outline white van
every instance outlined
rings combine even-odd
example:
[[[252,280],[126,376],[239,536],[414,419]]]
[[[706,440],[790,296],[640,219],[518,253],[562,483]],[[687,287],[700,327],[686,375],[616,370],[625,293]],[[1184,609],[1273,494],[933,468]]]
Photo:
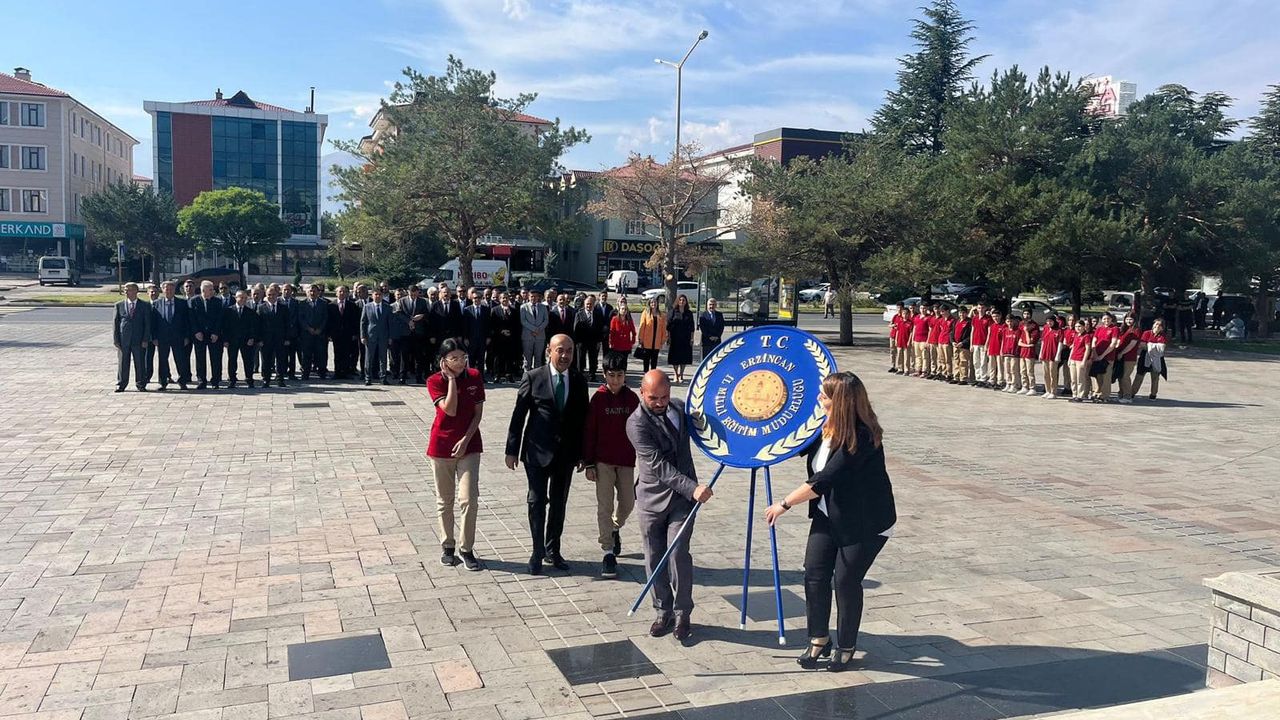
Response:
[[[613,292],[622,292],[626,290],[635,291],[638,287],[638,275],[636,271],[632,270],[612,270],[606,278],[605,285],[606,289]]]
[[[71,286],[80,284],[80,271],[76,268],[72,259],[64,256],[43,256],[38,259],[37,271],[39,284],[43,286],[47,284],[64,283]]]
[[[475,286],[507,286],[509,276],[508,263],[504,260],[474,259],[472,263],[472,270],[473,278]],[[460,280],[459,267],[459,262],[456,258],[447,262],[438,269],[438,280],[454,285]]]

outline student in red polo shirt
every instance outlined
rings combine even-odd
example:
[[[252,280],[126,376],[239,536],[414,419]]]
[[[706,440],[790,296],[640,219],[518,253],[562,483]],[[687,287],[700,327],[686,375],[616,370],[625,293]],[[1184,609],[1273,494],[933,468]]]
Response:
[[[900,307],[899,314],[895,319],[898,329],[895,341],[896,366],[899,375],[905,375],[909,373],[912,365],[911,340],[912,325],[910,311]]]
[[[437,498],[437,511],[443,552],[440,563],[449,567],[458,564],[455,549],[468,570],[478,571],[484,568],[474,554],[474,542],[479,503],[479,475],[482,444],[478,428],[482,417],[485,398],[484,382],[480,370],[468,367],[468,354],[459,339],[445,339],[439,350],[439,371],[426,379],[426,386],[436,410],[429,438],[427,453],[431,460]],[[460,538],[455,542],[454,502],[456,496],[462,515]]]
[[[1020,325],[1018,319],[1011,314],[1006,317],[1001,337],[1000,355],[1003,365],[1004,391],[1012,393],[1021,391],[1020,378],[1020,364],[1017,349],[1017,344],[1020,334]]]
[[[961,307],[953,323],[951,337],[953,364],[953,369],[950,383],[955,384],[962,384],[967,385],[971,380],[971,361],[972,357],[971,344],[972,322],[967,308]]]
[[[989,387],[987,368],[987,352],[986,347],[988,331],[992,321],[986,303],[980,303],[971,313],[972,326],[971,341],[971,348],[974,380],[977,387]]]
[[[1057,316],[1051,314],[1047,319],[1044,327],[1041,332],[1039,358],[1043,369],[1042,376],[1045,392],[1040,396],[1045,399],[1054,399],[1057,385],[1057,373],[1060,337],[1059,320]]]
[[[1094,398],[1099,402],[1111,402],[1111,390],[1113,365],[1119,342],[1119,335],[1114,316],[1107,312],[1103,317],[1101,326],[1096,329],[1093,334],[1094,360],[1106,364],[1099,367],[1100,372],[1092,375],[1094,383]]]
[[[1077,320],[1073,329],[1069,359],[1072,393],[1071,402],[1082,402],[1087,398],[1089,391],[1089,370],[1093,357],[1093,337],[1087,330],[1087,326],[1083,320]]]
[[[1062,386],[1065,390],[1065,394],[1069,397],[1072,395],[1073,383],[1070,368],[1070,357],[1071,349],[1076,333],[1075,328],[1079,318],[1072,312],[1067,318],[1065,322],[1060,325],[1060,346],[1059,353],[1062,381]]]
[[[935,358],[934,379],[944,381],[949,378],[951,365],[950,346],[951,320],[945,307],[938,305],[935,320],[935,332],[933,342],[933,350]]]
[[[1001,349],[1003,345],[1003,337],[1005,330],[1002,313],[993,309],[991,316],[991,322],[987,330],[987,341],[986,346],[988,387],[998,390],[1003,390],[1005,381],[1001,356]]]
[[[915,376],[924,378],[929,367],[927,358],[928,340],[932,310],[929,306],[921,308],[917,305],[919,312],[912,320],[912,345],[915,355]]]
[[[626,421],[640,403],[639,396],[626,386],[627,356],[619,353],[612,353],[605,358],[604,369],[605,382],[591,398],[581,454],[587,479],[596,484],[598,540],[603,552],[601,578],[614,578],[617,574],[617,555],[621,553],[620,531],[636,505],[634,473],[636,453],[626,433]]]
[[[897,345],[897,338],[902,321],[904,309],[903,303],[900,302],[896,304],[897,310],[890,320],[889,327],[889,345],[891,366],[888,371],[892,373],[900,372],[898,363],[899,357]]]
[[[1134,315],[1131,313],[1126,315],[1119,333],[1117,352],[1117,362],[1121,363],[1119,379],[1119,393],[1118,402],[1128,404],[1132,402],[1131,397],[1133,393],[1133,373],[1136,366],[1139,350],[1142,345],[1141,334]]]
[[[1017,350],[1020,367],[1022,391],[1027,396],[1033,395],[1037,380],[1035,372],[1038,344],[1040,340],[1040,328],[1032,317],[1024,315],[1020,330]]]

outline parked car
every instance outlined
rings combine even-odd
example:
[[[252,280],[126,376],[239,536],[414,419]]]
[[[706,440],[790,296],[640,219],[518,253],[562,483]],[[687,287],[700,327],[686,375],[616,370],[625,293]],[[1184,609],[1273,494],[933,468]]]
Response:
[[[799,299],[803,302],[818,304],[822,302],[828,289],[830,288],[830,283],[824,282],[816,286],[800,290],[798,294]]]
[[[963,304],[973,304],[989,300],[990,296],[990,292],[988,286],[984,285],[969,285],[956,292],[952,298],[955,302]]]
[[[80,272],[71,258],[63,256],[43,256],[38,259],[37,270],[37,275],[40,286],[56,283],[64,283],[69,286],[76,286],[80,284]]]
[[[1103,290],[1103,300],[1109,312],[1120,317],[1131,312],[1134,304],[1135,296],[1135,292],[1127,291]]]
[[[1024,317],[1029,313],[1032,319],[1039,324],[1043,324],[1050,315],[1058,314],[1056,310],[1043,300],[1022,298],[1015,298],[1011,303],[1009,312],[1013,316],[1020,319]]]
[[[1238,314],[1248,324],[1252,319],[1256,310],[1253,298],[1242,294],[1228,294],[1224,293],[1220,298],[1215,295],[1210,297],[1208,311],[1209,319],[1215,317],[1215,308],[1220,306],[1222,310],[1221,321],[1223,325],[1230,320],[1233,314]]]
[[[210,281],[216,286],[225,283],[233,290],[238,289],[240,281],[239,274],[235,268],[221,267],[203,268],[190,274],[178,276],[175,281],[180,285],[189,279],[193,280],[198,284],[206,280]]]
[[[1064,291],[1058,291],[1050,294],[1047,300],[1051,305],[1060,306],[1070,305],[1072,301],[1070,291]]]
[[[677,295],[683,294],[688,296],[691,306],[697,307],[700,303],[701,298],[706,294],[697,281],[677,281]],[[651,299],[665,297],[666,289],[664,285],[644,290],[641,296],[646,303]]]
[[[955,303],[948,300],[934,298],[931,302],[935,307],[940,306],[946,309],[948,313],[959,308]],[[882,317],[885,323],[890,322],[897,313],[897,303],[885,305],[885,310]],[[918,296],[906,298],[902,301],[903,306],[909,307],[923,302],[922,298]]]

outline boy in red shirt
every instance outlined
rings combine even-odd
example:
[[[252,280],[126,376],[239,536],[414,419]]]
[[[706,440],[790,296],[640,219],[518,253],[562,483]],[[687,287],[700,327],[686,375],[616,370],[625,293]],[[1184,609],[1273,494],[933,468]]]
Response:
[[[1089,390],[1089,369],[1092,362],[1093,352],[1093,337],[1087,330],[1087,326],[1083,320],[1077,320],[1071,336],[1071,348],[1069,356],[1069,364],[1071,373],[1072,389],[1071,402],[1083,402],[1087,397]]]
[[[930,307],[921,308],[917,305],[918,313],[912,320],[912,345],[915,355],[915,376],[924,378],[929,367],[927,358],[928,338],[932,311]]]
[[[1005,328],[1002,313],[998,311],[992,311],[991,322],[987,330],[987,341],[986,346],[988,387],[998,390],[1003,389],[1004,380],[1001,353],[1001,348],[1003,344],[1003,336]]]
[[[1006,393],[1020,392],[1020,359],[1018,355],[1017,346],[1020,335],[1020,325],[1018,319],[1011,314],[1005,318],[1005,325],[1002,331],[1000,352],[1003,363],[1003,373]]]
[[[617,555],[621,553],[620,531],[635,506],[635,484],[634,480],[635,450],[626,434],[626,421],[639,405],[639,398],[626,384],[626,354],[612,353],[606,356],[604,366],[605,382],[591,398],[585,430],[582,457],[587,479],[596,484],[598,539],[604,555],[600,577],[613,579],[617,574]]]
[[[1093,336],[1094,360],[1106,362],[1102,372],[1093,376],[1095,393],[1094,397],[1100,402],[1106,403],[1111,401],[1112,372],[1115,356],[1115,352],[1119,344],[1119,335],[1113,314],[1108,313],[1103,316],[1102,324],[1094,331]]]
[[[1025,317],[1019,334],[1018,351],[1018,356],[1021,367],[1021,380],[1024,394],[1028,396],[1033,395],[1036,383],[1035,368],[1037,347],[1040,337],[1040,329],[1032,317]]]
[[[912,354],[910,349],[912,328],[910,311],[900,305],[899,314],[895,319],[897,326],[896,342],[895,348],[897,372],[900,375],[906,375],[910,372],[912,361]]]
[[[1040,396],[1045,399],[1055,398],[1057,373],[1057,364],[1060,333],[1058,329],[1058,320],[1056,316],[1051,315],[1047,319],[1041,334],[1039,357],[1043,367],[1043,379],[1045,392]]]
[[[937,320],[937,335],[934,347],[935,357],[935,379],[944,381],[949,380],[952,366],[951,339],[952,321],[945,306],[939,306]]]
[[[987,371],[987,358],[986,343],[991,320],[986,303],[980,303],[973,312],[972,321],[971,348],[975,385],[979,387],[989,387]]]
[[[1140,347],[1142,346],[1141,333],[1137,325],[1134,315],[1130,314],[1125,316],[1122,327],[1119,332],[1117,352],[1117,362],[1121,362],[1121,372],[1119,378],[1119,403],[1130,404],[1133,391],[1133,373],[1136,366]]]
[[[950,383],[968,385],[972,377],[970,367],[972,354],[971,349],[971,337],[972,323],[966,308],[961,307],[952,326],[951,339],[953,370]]]
[[[890,373],[899,373],[899,367],[898,361],[899,357],[897,345],[897,337],[903,321],[903,313],[904,307],[902,302],[896,304],[897,310],[890,321],[889,332],[889,344],[891,363],[889,370]]]

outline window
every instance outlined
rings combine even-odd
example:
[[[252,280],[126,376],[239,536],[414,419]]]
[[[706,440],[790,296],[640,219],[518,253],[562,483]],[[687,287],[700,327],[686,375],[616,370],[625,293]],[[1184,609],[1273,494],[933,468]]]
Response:
[[[687,237],[695,232],[696,227],[694,222],[684,222],[679,225],[677,235]]]
[[[21,165],[23,170],[47,170],[45,157],[46,148],[41,146],[22,146],[21,151]]]
[[[21,125],[29,127],[45,127],[45,107],[43,103],[20,103],[20,109]]]
[[[9,188],[0,188],[0,212],[11,212],[10,203],[10,198],[11,194]]]
[[[88,139],[88,120],[82,117],[80,121],[80,136],[83,138]]]
[[[72,175],[78,175],[78,154],[73,151],[73,157],[71,165]]]
[[[86,156],[80,154],[79,159],[79,174],[82,178],[86,176]]]
[[[73,135],[77,134],[76,113],[73,110],[70,114],[70,124],[72,136]]]
[[[0,145],[0,169],[10,169],[11,165],[10,158],[10,150],[8,145]],[[4,105],[1,102],[0,105]]]
[[[27,213],[46,213],[47,195],[47,190],[29,190],[25,189],[21,191],[22,203],[22,212]]]
[[[98,147],[102,147],[102,136],[101,127],[95,125],[93,128],[94,142]]]
[[[645,234],[645,224],[643,220],[629,220],[626,225],[625,234],[630,235],[637,236]]]
[[[81,201],[81,196],[77,193],[73,193],[73,211],[74,215],[78,217],[80,213]]]
[[[10,125],[9,112],[9,103],[5,101],[0,101],[0,125]]]

